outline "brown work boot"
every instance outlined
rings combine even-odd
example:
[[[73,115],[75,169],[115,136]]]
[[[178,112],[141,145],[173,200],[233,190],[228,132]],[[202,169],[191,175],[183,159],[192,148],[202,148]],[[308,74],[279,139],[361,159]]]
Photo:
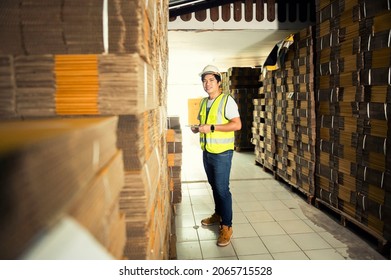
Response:
[[[221,218],[218,214],[214,213],[213,215],[209,217],[202,220],[201,223],[201,224],[205,226],[209,226],[217,224],[221,222]]]
[[[232,227],[229,227],[225,225],[222,225],[220,229],[220,232],[219,237],[217,241],[217,245],[222,247],[226,246],[230,244],[231,236],[232,238],[233,231]]]

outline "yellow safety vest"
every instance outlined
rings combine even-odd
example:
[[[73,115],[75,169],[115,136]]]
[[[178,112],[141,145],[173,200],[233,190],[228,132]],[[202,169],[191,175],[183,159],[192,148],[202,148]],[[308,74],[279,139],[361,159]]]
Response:
[[[234,150],[234,141],[235,136],[234,131],[228,132],[215,131],[214,132],[206,133],[200,133],[200,143],[202,150],[207,151],[214,154],[221,153],[228,150]],[[220,94],[213,102],[207,114],[207,106],[208,98],[204,98],[201,102],[199,116],[200,114],[200,123],[213,125],[225,124],[230,121],[225,117],[225,110],[227,101],[229,96],[225,94]]]

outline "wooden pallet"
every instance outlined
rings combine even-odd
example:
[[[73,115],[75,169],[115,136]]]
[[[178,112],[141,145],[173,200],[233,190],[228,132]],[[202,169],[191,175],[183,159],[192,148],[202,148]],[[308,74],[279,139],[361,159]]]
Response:
[[[256,160],[255,161],[256,165],[258,165],[262,167],[264,171],[268,173],[273,175],[274,179],[276,179],[276,180],[284,183],[290,187],[292,191],[299,192],[300,194],[305,196],[308,203],[309,204],[314,205],[315,200],[315,196],[302,188],[296,185],[282,177],[278,175],[278,174],[276,171],[272,170],[264,165],[264,164]]]
[[[342,225],[346,227],[349,226],[349,223],[353,224],[377,240],[377,244],[378,252],[386,256],[391,259],[391,243],[382,236],[377,233],[368,227],[362,224],[358,221],[345,213],[322,200],[321,200],[314,195],[303,189],[299,187],[292,184],[285,179],[278,175],[276,171],[271,169],[267,167],[262,163],[255,159],[255,164],[263,168],[264,171],[268,173],[273,175],[276,180],[283,182],[289,186],[292,191],[296,191],[305,196],[308,203],[320,209],[321,209],[321,206],[325,206],[330,210],[340,216],[340,221]]]
[[[378,252],[386,256],[391,259],[391,244],[389,240],[387,240],[376,232],[365,225],[361,223],[354,218],[324,201],[318,198],[315,198],[315,207],[321,209],[322,206],[327,208],[340,217],[340,223],[345,227],[349,227],[349,223],[354,225],[369,235],[377,241],[377,246]]]
[[[256,159],[255,162],[255,164],[261,167],[265,172],[273,175],[276,180],[277,178],[277,176],[276,171],[271,169],[264,164],[264,162],[261,162]]]
[[[254,151],[254,146],[235,146],[234,149],[237,152]]]
[[[289,186],[293,192],[298,193],[306,198],[307,203],[313,205],[314,205],[315,201],[315,195],[305,190],[301,187],[297,185],[293,184],[285,179],[286,178],[281,178],[279,179],[285,182],[285,183],[289,185]]]

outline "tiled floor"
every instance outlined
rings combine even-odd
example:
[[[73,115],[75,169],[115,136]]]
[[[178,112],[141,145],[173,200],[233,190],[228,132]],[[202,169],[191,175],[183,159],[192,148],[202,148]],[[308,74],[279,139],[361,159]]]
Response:
[[[268,173],[255,163],[253,152],[234,152],[231,179],[231,190],[233,197],[233,208],[234,212],[233,225],[233,236],[231,244],[225,247],[218,247],[216,243],[218,232],[218,226],[205,227],[200,224],[201,219],[213,213],[214,207],[211,191],[202,166],[202,154],[198,145],[198,136],[183,130],[182,189],[183,193],[182,202],[176,205],[175,219],[177,240],[176,249],[178,260],[193,259],[203,260],[207,259],[262,260],[307,260],[311,259],[322,260],[360,259],[364,260],[377,259],[385,259],[376,249],[374,244],[364,239],[346,227],[341,226],[338,222],[329,215],[306,202],[305,198],[293,191],[286,185],[277,181]]]

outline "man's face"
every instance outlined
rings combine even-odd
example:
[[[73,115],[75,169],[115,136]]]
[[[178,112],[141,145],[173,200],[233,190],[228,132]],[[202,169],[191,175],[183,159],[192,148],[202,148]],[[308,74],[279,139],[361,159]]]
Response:
[[[206,74],[203,79],[203,85],[204,89],[208,94],[212,94],[218,92],[219,90],[219,84],[214,75],[212,74]]]

